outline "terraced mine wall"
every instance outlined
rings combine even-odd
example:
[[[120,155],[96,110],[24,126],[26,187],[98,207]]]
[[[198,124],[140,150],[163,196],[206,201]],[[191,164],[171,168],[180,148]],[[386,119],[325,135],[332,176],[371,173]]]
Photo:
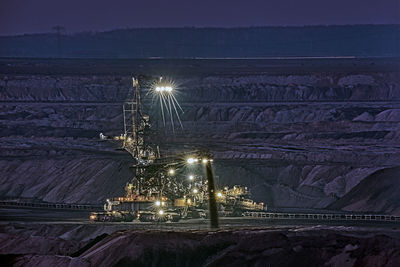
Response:
[[[229,67],[229,62],[196,71],[196,60],[187,65],[195,71],[178,74],[179,66],[172,70],[178,89],[177,97],[184,110],[182,115],[183,129],[175,132],[159,128],[159,140],[163,153],[168,153],[172,147],[187,150],[200,147],[210,149],[215,158],[214,167],[220,184],[244,184],[250,188],[256,200],[265,202],[271,209],[287,207],[308,208],[323,208],[400,214],[400,201],[397,196],[400,192],[399,172],[400,152],[400,75],[398,66],[389,68],[371,63],[344,68],[336,67],[331,70],[322,62],[320,67],[278,71],[242,63],[240,70]],[[35,68],[18,65],[18,69],[6,68],[0,76],[0,194],[1,198],[14,197],[37,198],[45,201],[75,203],[100,203],[109,197],[123,194],[123,186],[132,177],[129,154],[117,149],[117,144],[98,141],[99,132],[111,135],[120,134],[123,128],[122,103],[127,97],[131,84],[131,74],[99,71],[108,68],[95,66],[91,70],[75,73],[69,69],[42,72],[40,63]],[[161,124],[153,120],[153,125]]]

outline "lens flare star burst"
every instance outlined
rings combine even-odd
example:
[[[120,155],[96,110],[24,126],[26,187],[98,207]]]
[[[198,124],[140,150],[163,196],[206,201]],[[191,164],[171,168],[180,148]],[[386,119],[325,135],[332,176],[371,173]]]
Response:
[[[178,87],[175,82],[170,79],[163,79],[161,76],[158,81],[154,82],[151,86],[151,90],[150,91],[154,100],[158,102],[160,106],[162,120],[165,128],[167,121],[170,121],[173,133],[175,130],[175,124],[178,124],[183,130],[183,125],[180,117],[180,113],[183,113],[183,110],[176,98],[174,94],[178,92]]]

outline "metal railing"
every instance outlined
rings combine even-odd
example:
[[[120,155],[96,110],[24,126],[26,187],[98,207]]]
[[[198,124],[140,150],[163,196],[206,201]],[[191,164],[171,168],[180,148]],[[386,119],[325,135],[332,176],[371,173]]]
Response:
[[[92,211],[103,210],[103,206],[97,205],[83,204],[79,204],[57,203],[53,203],[31,202],[9,201],[0,201],[0,207],[26,208],[31,208],[52,209],[71,210],[75,210]]]
[[[310,213],[279,213],[257,212],[253,212],[244,212],[242,217],[261,218],[276,220],[293,220],[291,219],[300,220],[320,220],[343,221],[385,221],[400,222],[400,216],[388,215],[366,214],[340,214]]]
[[[246,211],[248,212],[243,212],[242,217],[249,218],[257,218],[273,220],[315,220],[338,221],[381,221],[400,222],[400,216],[390,215],[368,214],[352,214],[330,213],[272,213],[268,212]],[[98,211],[103,210],[103,205],[79,204],[57,203],[27,202],[25,202],[6,200],[4,200],[0,202],[0,207],[21,208],[25,208],[29,209],[33,208],[42,209],[75,210],[86,211]]]

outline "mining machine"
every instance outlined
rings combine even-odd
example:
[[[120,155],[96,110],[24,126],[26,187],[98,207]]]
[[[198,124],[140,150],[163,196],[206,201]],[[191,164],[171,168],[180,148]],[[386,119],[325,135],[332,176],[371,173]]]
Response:
[[[132,89],[127,99],[123,104],[124,133],[118,136],[110,137],[100,134],[102,140],[110,139],[118,141],[121,145],[132,157],[133,179],[125,185],[125,196],[111,198],[107,199],[104,208],[104,212],[91,213],[90,221],[130,221],[134,220],[145,221],[178,221],[182,219],[207,217],[207,205],[208,201],[207,182],[203,175],[197,175],[193,172],[201,172],[201,165],[209,161],[213,161],[211,155],[206,151],[197,150],[165,156],[161,155],[159,147],[151,141],[152,132],[150,116],[144,112],[141,82],[143,78],[139,75],[139,78],[132,78]],[[222,216],[240,216],[243,211],[252,210],[260,211],[265,209],[264,203],[256,203],[251,200],[249,191],[245,187],[235,186],[231,188],[226,187],[222,190],[216,192],[216,197]],[[152,83],[156,92],[170,94],[172,87],[160,79]],[[148,89],[144,96],[150,95]],[[166,99],[160,98],[161,104]],[[168,106],[164,107],[168,110]]]

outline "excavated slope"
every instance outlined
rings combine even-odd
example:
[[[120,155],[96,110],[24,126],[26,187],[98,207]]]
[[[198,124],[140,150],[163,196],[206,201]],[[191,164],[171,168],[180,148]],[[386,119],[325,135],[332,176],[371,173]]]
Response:
[[[163,151],[167,152],[170,147],[188,149],[201,147],[210,149],[215,159],[215,172],[221,184],[243,184],[251,188],[256,200],[263,201],[272,208],[287,207],[304,207],[324,208],[345,198],[353,189],[363,185],[363,181],[376,171],[397,166],[400,161],[399,145],[400,137],[400,81],[398,71],[375,68],[364,72],[363,68],[331,72],[314,70],[310,73],[294,74],[287,72],[278,74],[259,71],[252,73],[250,65],[245,75],[235,71],[216,74],[202,69],[201,75],[192,72],[175,77],[179,92],[177,97],[185,112],[182,116],[183,130],[178,130],[173,136],[170,130],[160,132],[159,142]],[[56,75],[37,73],[12,73],[0,75],[0,180],[0,197],[33,197],[49,201],[63,202],[100,203],[109,197],[120,195],[125,184],[132,176],[129,170],[129,154],[114,149],[118,146],[98,141],[98,133],[120,134],[123,127],[121,105],[130,90],[131,80],[129,75],[61,74]],[[346,206],[346,210],[362,210],[399,213],[399,209],[382,205],[370,206],[366,209],[356,205]],[[374,192],[361,190],[364,199]],[[397,180],[390,176],[388,182],[397,184]],[[150,112],[157,113],[157,107],[153,106]]]

